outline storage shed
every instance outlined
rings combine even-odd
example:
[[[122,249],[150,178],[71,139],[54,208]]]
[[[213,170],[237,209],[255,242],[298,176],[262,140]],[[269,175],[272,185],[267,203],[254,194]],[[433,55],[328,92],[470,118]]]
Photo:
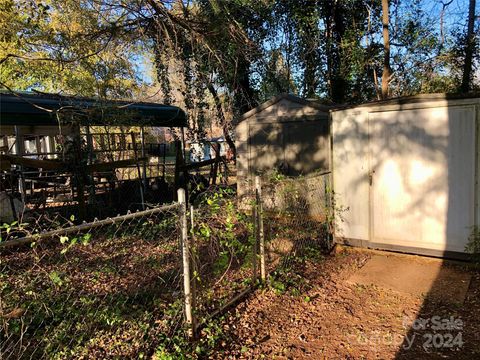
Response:
[[[368,247],[446,257],[465,257],[465,247],[474,226],[480,225],[479,196],[478,180],[480,167],[479,147],[480,98],[476,96],[451,96],[439,94],[432,94],[384,101],[340,109],[332,110],[333,162],[333,184],[338,212],[335,238],[339,242]]]
[[[244,114],[235,129],[235,133],[237,153],[237,189],[240,196],[252,188],[253,178],[256,174],[261,174],[269,171],[277,170],[289,176],[307,175],[317,172],[328,171],[330,167],[330,136],[329,107],[312,100],[305,100],[289,94],[282,94],[268,101]]]

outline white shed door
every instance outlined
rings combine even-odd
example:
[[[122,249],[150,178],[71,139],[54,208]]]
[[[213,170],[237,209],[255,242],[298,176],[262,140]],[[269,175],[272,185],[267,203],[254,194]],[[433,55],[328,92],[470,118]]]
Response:
[[[475,135],[475,107],[448,107],[369,113],[371,188],[371,241],[377,243],[422,248],[463,252],[474,221]]]

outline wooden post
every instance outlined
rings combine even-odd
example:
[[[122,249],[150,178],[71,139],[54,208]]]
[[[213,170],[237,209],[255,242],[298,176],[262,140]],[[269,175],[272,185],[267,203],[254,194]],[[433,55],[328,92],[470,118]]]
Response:
[[[140,129],[141,143],[141,157],[144,158],[145,158],[145,138],[144,129],[143,125]],[[143,182],[143,187],[145,190],[146,191],[148,186],[147,177],[147,167],[146,162],[143,162],[142,170]]]
[[[46,149],[48,154],[47,157],[49,159],[55,159],[57,156],[57,150],[55,144],[55,136],[53,135],[48,135],[46,138]]]
[[[138,159],[136,141],[134,132],[132,130],[131,134],[132,146],[133,147],[134,159],[136,163],[138,181],[139,183],[139,188],[141,200],[142,210],[145,210],[144,191],[139,163],[138,164]]]
[[[219,147],[217,143],[210,143],[211,148],[214,150],[215,156],[215,161],[213,165],[211,179],[212,177],[212,185],[215,185],[219,166],[220,156]]]
[[[186,197],[185,190],[181,188],[177,190],[178,201],[180,205],[180,213],[179,217],[180,225],[180,237],[182,253],[184,292],[184,299],[185,321],[189,337],[193,337],[193,326],[192,299],[190,275],[190,255],[187,220]]]
[[[182,156],[184,164],[188,163],[187,162],[186,150],[185,133],[185,129],[183,126],[181,129],[181,140]]]
[[[87,143],[88,155],[88,165],[92,165],[93,163],[94,158],[93,137],[90,131],[90,126],[86,124],[85,129],[86,139]],[[90,196],[89,203],[95,203],[96,187],[93,171],[88,171],[88,175],[90,182]]]
[[[184,161],[182,147],[181,142],[177,140],[176,142],[175,140],[175,151],[176,155],[175,166],[174,185],[176,190],[180,188],[181,187],[186,186],[186,173],[184,167],[185,163]],[[181,182],[180,176],[181,172],[183,175],[183,179]]]
[[[163,143],[163,171],[162,176],[165,180],[166,172],[166,160],[167,144],[165,143]]]
[[[264,281],[266,280],[265,253],[264,231],[263,222],[263,214],[262,197],[261,180],[260,176],[255,176],[255,183],[256,203],[258,224],[259,244],[260,266],[261,279]]]
[[[224,184],[227,185],[228,185],[228,170],[227,161],[225,161],[223,162],[224,170]]]
[[[72,125],[72,133],[70,134],[72,143],[72,154],[69,155],[73,158],[72,169],[73,167],[73,174],[72,174],[74,181],[72,182],[76,185],[77,191],[77,197],[79,216],[80,220],[85,220],[86,214],[86,209],[84,189],[84,179],[86,174],[85,172],[85,168],[82,164],[82,155],[80,125],[75,122]],[[74,191],[74,187],[72,187],[72,194]],[[64,150],[64,160],[65,158],[65,148]]]
[[[15,125],[14,127],[15,137],[15,154],[19,156],[24,156],[24,139],[22,131],[20,127]],[[26,187],[24,175],[23,170],[23,166],[20,165],[16,167],[19,171],[19,180],[18,187],[21,197],[22,203],[25,204],[26,199]]]

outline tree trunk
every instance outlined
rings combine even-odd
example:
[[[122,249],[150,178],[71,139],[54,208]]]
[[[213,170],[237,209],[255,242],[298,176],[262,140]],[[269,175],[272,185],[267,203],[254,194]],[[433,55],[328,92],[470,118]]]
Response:
[[[318,49],[317,38],[317,22],[318,18],[316,16],[311,19],[309,15],[302,26],[305,33],[301,37],[302,46],[305,69],[304,70],[304,76],[305,86],[304,93],[307,98],[314,98],[316,94],[317,82],[317,75],[318,57],[317,53]],[[306,8],[304,9],[307,14],[316,14],[316,6],[315,2],[307,3]]]
[[[304,69],[305,88],[304,93],[307,98],[314,98],[316,94],[316,68],[317,58],[314,53],[315,49],[309,48],[305,54],[305,71]]]
[[[237,57],[236,69],[235,70],[236,74],[233,79],[234,83],[234,86],[232,90],[234,94],[234,100],[235,108],[240,115],[248,111],[258,105],[255,99],[255,95],[250,83],[249,73],[250,71],[250,64],[247,59],[244,58],[245,54],[242,54]]]
[[[340,1],[335,1],[332,7],[332,14],[334,23],[333,32],[335,46],[334,49],[334,55],[335,71],[333,75],[333,81],[332,85],[333,89],[332,94],[332,100],[337,103],[345,103],[347,95],[347,84],[343,70],[345,58],[344,60],[342,53],[342,43],[345,36],[346,29],[345,26],[345,10]]]
[[[332,17],[329,11],[327,11],[324,18],[325,24],[326,49],[326,54],[327,76],[328,90],[330,98],[333,99],[333,75],[332,77],[333,69],[333,50],[332,41],[333,43],[332,34]],[[330,10],[330,8],[326,9]]]
[[[235,144],[228,131],[228,125],[224,113],[222,106],[221,101],[216,90],[212,84],[208,84],[208,89],[214,100],[219,121],[222,128],[223,134],[227,143],[233,154],[233,159],[236,159],[236,148]]]
[[[465,93],[470,91],[471,87],[472,67],[472,61],[475,45],[474,23],[475,17],[475,10],[476,0],[470,0],[469,5],[469,14],[468,21],[467,36],[465,46],[465,57],[463,73],[461,88],[461,91]]]
[[[381,100],[381,93],[380,88],[378,82],[377,72],[376,70],[374,61],[372,59],[371,64],[369,61],[368,65],[372,67],[372,71],[375,90],[377,100]],[[367,6],[368,18],[367,24],[366,41],[366,45],[367,49],[369,48],[371,43],[370,39],[371,31],[371,8]]]
[[[390,50],[389,27],[389,0],[382,0],[382,20],[383,30],[384,52],[383,70],[382,77],[382,98],[385,99],[389,97],[389,83],[391,75],[390,60]]]
[[[325,24],[326,48],[327,76],[328,86],[328,90],[331,100],[336,103],[340,104],[345,103],[347,91],[347,83],[342,72],[342,63],[343,59],[341,53],[341,45],[346,31],[344,21],[345,23],[343,8],[338,2],[331,3],[326,1],[322,11]]]

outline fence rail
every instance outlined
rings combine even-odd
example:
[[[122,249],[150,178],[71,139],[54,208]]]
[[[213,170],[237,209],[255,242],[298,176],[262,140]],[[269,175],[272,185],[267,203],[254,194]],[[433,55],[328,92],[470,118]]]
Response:
[[[50,239],[56,236],[64,236],[96,228],[119,223],[134,219],[148,216],[163,212],[176,210],[179,208],[179,204],[172,204],[150,209],[127,214],[111,218],[108,218],[65,228],[42,232],[27,236],[8,240],[0,242],[0,249],[4,249],[26,244],[37,243],[45,239]]]

